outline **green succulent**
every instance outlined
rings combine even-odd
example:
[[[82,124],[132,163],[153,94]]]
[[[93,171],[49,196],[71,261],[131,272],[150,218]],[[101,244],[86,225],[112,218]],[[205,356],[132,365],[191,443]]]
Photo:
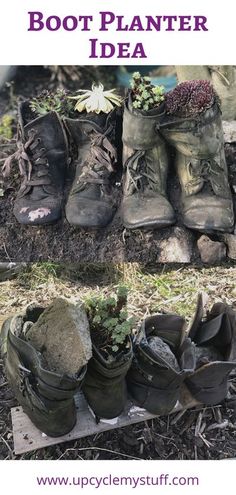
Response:
[[[104,297],[106,296],[99,297],[87,298],[85,301],[85,305],[87,312],[91,330],[92,338],[95,336],[100,337],[101,345],[103,347],[111,347],[112,352],[116,353],[119,349],[119,346],[125,344],[127,340],[127,336],[131,334],[135,321],[134,317],[129,317],[126,308],[128,291],[126,287],[120,286],[114,296]]]
[[[157,107],[165,100],[164,91],[164,86],[154,86],[151,82],[151,78],[147,76],[143,76],[138,72],[133,72],[132,79],[130,84],[131,88],[132,100],[133,107],[136,109],[147,111],[153,108]]]

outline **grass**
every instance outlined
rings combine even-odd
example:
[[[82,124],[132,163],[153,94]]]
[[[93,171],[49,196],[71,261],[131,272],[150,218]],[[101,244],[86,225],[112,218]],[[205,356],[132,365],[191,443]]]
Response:
[[[167,266],[161,267],[142,265],[137,263],[117,264],[118,265],[104,263],[96,264],[64,264],[47,262],[31,264],[24,267],[16,279],[1,283],[0,300],[2,314],[22,309],[28,302],[37,301],[46,305],[54,298],[58,296],[64,296],[74,300],[96,295],[100,293],[109,294],[116,289],[117,285],[124,283],[129,287],[128,309],[130,313],[135,315],[142,319],[145,315],[156,312],[176,312],[189,319],[194,311],[197,295],[201,291],[205,291],[208,295],[210,304],[216,301],[224,301],[236,306],[236,289],[235,285],[236,267],[228,265],[209,268],[184,267],[171,269]]]

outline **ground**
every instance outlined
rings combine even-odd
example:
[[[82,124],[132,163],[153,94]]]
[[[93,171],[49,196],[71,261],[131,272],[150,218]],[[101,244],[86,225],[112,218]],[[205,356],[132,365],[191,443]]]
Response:
[[[160,241],[169,238],[174,228],[147,231],[141,230],[131,231],[124,229],[121,221],[119,209],[121,197],[121,163],[119,163],[115,193],[117,200],[117,212],[111,224],[106,228],[95,231],[90,231],[73,227],[68,224],[64,214],[61,220],[50,226],[39,227],[23,226],[17,222],[12,212],[15,197],[19,188],[20,180],[17,165],[7,182],[6,180],[0,189],[0,259],[8,261],[26,261],[30,262],[44,260],[52,261],[85,262],[108,261],[121,262],[125,261],[142,262],[158,262],[160,253]],[[34,96],[46,88],[55,86],[55,82],[50,81],[51,74],[48,70],[38,67],[23,67],[18,70],[14,84],[0,93],[0,114],[10,113],[14,117],[15,131],[17,118],[16,113],[17,101]],[[115,79],[114,68],[105,69],[103,73],[95,73],[88,68],[81,68],[81,76],[80,81],[71,81],[69,86],[74,90],[85,86],[89,87],[94,77],[108,78],[107,86],[115,85]],[[169,198],[174,207],[177,218],[177,226],[181,226],[180,209],[180,190],[178,182],[171,166],[172,172],[168,180],[168,190]],[[9,141],[0,137],[0,166],[4,163],[4,159],[15,151],[15,137]],[[192,249],[192,262],[199,262],[199,254],[196,247],[196,242],[200,233],[189,233]],[[73,177],[73,170],[71,169],[66,185],[65,202]],[[229,160],[235,164],[235,155],[232,150],[228,150]],[[170,160],[173,164],[173,155]]]
[[[8,315],[18,312],[30,302],[36,301],[46,305],[55,297],[62,295],[72,300],[99,293],[110,294],[120,282],[125,282],[129,288],[128,309],[130,314],[134,315],[140,320],[150,313],[161,311],[177,312],[185,317],[189,321],[193,313],[198,292],[203,290],[209,295],[209,307],[215,301],[224,301],[236,308],[236,291],[235,287],[236,267],[226,264],[220,267],[206,269],[197,267],[179,268],[173,271],[164,265],[158,272],[154,265],[128,264],[84,264],[76,265],[45,263],[25,266],[17,278],[0,283],[0,304],[1,308],[0,325]],[[228,397],[224,402],[214,407],[198,407],[188,411],[151,420],[128,427],[43,449],[19,456],[14,456],[10,409],[16,402],[8,385],[4,373],[3,364],[0,360],[0,459],[159,459],[223,459],[236,457],[236,374],[230,376]]]

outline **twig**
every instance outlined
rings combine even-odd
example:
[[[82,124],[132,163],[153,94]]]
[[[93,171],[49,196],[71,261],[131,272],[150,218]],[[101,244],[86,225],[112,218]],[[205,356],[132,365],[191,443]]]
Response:
[[[1,440],[6,446],[10,454],[11,459],[12,459],[14,458],[12,449],[11,448],[8,443],[4,438],[4,437],[1,436],[0,438]]]
[[[127,455],[122,453],[107,449],[103,448],[95,447],[88,447],[84,448],[78,448],[77,450],[81,452],[82,451],[93,450],[97,450],[111,453],[122,456],[123,457],[132,459],[137,460],[143,460],[140,458],[136,457]]]

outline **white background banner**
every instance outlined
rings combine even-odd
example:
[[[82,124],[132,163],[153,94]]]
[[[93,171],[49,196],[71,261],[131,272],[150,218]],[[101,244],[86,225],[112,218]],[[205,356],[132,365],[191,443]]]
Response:
[[[120,461],[81,461],[76,461],[7,461],[1,464],[1,488],[4,493],[17,493],[21,495],[58,495],[62,494],[72,495],[76,494],[91,495],[108,495],[112,494],[119,495],[139,495],[148,494],[153,495],[157,494],[164,495],[190,495],[212,493],[216,494],[234,491],[234,474],[235,462],[217,461]]]
[[[0,10],[0,65],[40,64],[51,65],[57,64],[94,65],[142,65],[203,64],[218,65],[235,63],[235,10],[233,1],[215,2],[211,0],[165,0],[161,2],[157,0],[147,0],[143,1],[128,0],[87,0],[83,2],[78,0],[8,0],[2,0]],[[160,22],[160,30],[155,30],[152,23],[151,30],[147,31],[147,15]],[[115,15],[106,15],[106,31],[101,31],[102,21],[100,12],[109,12]],[[28,12],[37,12],[41,14],[30,17],[35,20],[33,27],[40,30],[29,31],[30,19]],[[205,26],[208,30],[203,30],[196,20],[199,16],[207,19]],[[139,58],[140,50],[136,45],[141,43],[146,57]],[[91,16],[92,20],[88,20],[87,31],[82,16]],[[140,16],[140,21],[136,17],[135,25],[132,26],[134,16]],[[102,57],[102,50],[106,50],[106,58]],[[105,48],[103,44],[111,44]],[[41,17],[40,23],[35,22]],[[174,17],[168,21],[168,16]]]

